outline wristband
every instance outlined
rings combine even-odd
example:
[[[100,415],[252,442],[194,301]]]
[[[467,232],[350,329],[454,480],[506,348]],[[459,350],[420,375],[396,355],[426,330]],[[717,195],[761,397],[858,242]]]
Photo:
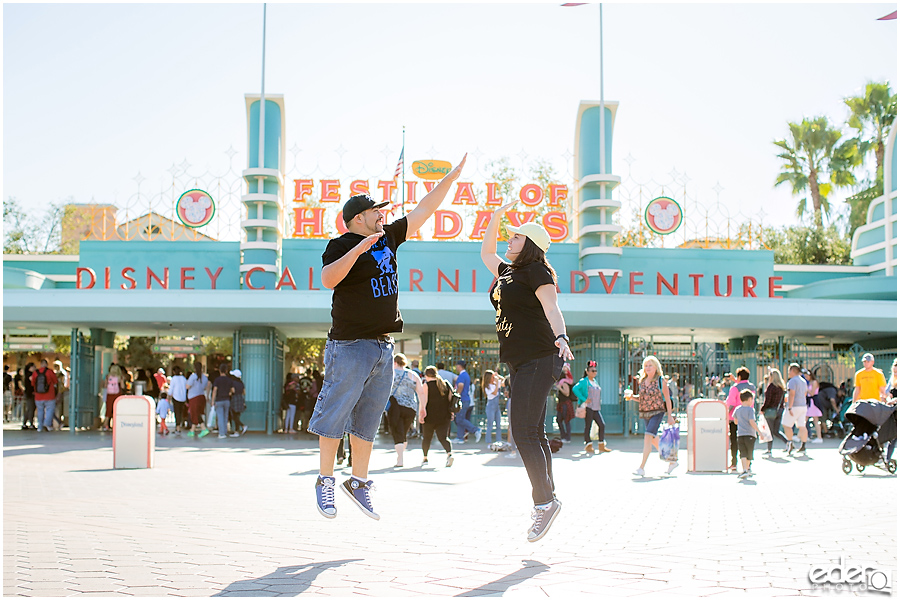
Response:
[[[555,340],[558,340],[562,338],[568,345],[569,341],[569,337],[564,333],[563,333],[556,336]]]

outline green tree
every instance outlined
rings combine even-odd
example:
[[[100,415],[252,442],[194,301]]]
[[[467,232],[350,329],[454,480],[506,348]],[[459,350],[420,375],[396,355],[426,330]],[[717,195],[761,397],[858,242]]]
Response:
[[[808,191],[809,198],[804,197],[798,202],[797,215],[802,218],[806,215],[808,202],[812,203],[813,221],[817,229],[823,230],[823,215],[828,216],[831,210],[829,199],[832,189],[851,186],[856,182],[852,169],[858,162],[857,146],[851,139],[839,144],[843,133],[831,125],[826,116],[811,119],[804,118],[801,123],[788,122],[791,135],[789,139],[778,140],[773,143],[783,151],[777,156],[784,161],[782,172],[776,177],[775,186],[790,182],[794,196]]]
[[[882,195],[885,145],[890,129],[895,119],[897,110],[897,95],[891,93],[890,83],[868,82],[863,95],[846,98],[844,102],[851,112],[847,124],[857,133],[852,141],[856,145],[858,158],[860,162],[870,153],[874,153],[876,168],[874,177],[865,177],[866,188],[845,200],[850,206],[850,238],[857,228],[865,223],[868,207],[872,200]]]
[[[38,215],[29,215],[14,197],[9,197],[3,206],[4,233],[3,250],[4,254],[30,254],[34,253],[51,254],[59,253],[61,249],[61,237],[63,217],[66,211],[66,205],[72,202],[71,198],[62,202],[52,203],[44,214]]]
[[[326,340],[325,338],[288,338],[286,341],[286,351],[285,362],[289,364],[295,361],[303,364],[316,366],[322,364],[323,356]]]
[[[762,230],[761,239],[763,246],[774,251],[774,264],[819,265],[851,265],[849,240],[840,233],[836,225],[832,224],[821,229],[813,226],[767,227]]]

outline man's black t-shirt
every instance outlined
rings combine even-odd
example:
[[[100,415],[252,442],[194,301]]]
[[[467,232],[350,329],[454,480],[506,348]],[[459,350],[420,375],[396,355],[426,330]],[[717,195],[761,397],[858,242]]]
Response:
[[[234,382],[231,377],[224,375],[220,375],[213,381],[213,387],[216,388],[216,395],[215,400],[229,400],[231,392],[234,386]]]
[[[495,323],[500,346],[500,360],[515,367],[530,361],[558,352],[551,326],[545,315],[542,306],[534,291],[542,285],[555,285],[551,272],[543,263],[534,262],[526,266],[514,270],[508,263],[501,263],[498,268],[498,277],[490,292],[491,302],[496,310]]]
[[[403,217],[384,227],[384,235],[365,253],[359,256],[347,275],[333,290],[332,309],[332,327],[329,333],[330,339],[343,340],[368,339],[389,333],[402,331],[403,324],[398,305],[398,277],[396,255],[398,246],[406,240],[407,230],[407,218]],[[349,232],[337,238],[330,240],[322,256],[324,266],[339,260],[363,240],[365,236]]]

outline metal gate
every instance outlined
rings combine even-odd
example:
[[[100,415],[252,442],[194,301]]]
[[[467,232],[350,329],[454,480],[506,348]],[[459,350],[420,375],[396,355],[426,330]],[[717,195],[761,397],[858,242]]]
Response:
[[[70,433],[74,435],[78,428],[92,428],[98,415],[99,405],[99,398],[94,380],[94,368],[95,350],[92,342],[86,341],[83,334],[77,329],[73,329],[71,336],[71,377],[69,397],[70,406],[68,411]]]
[[[827,382],[839,387],[844,384],[847,395],[853,394],[853,378],[856,371],[862,368],[862,356],[869,351],[875,358],[875,366],[885,373],[886,378],[890,376],[891,363],[898,354],[895,348],[888,349],[868,350],[859,344],[836,347],[830,344],[807,344],[795,339],[778,338],[765,340],[757,346],[757,382],[764,382],[768,374],[767,369],[771,367],[778,368],[786,377],[788,366],[793,362],[812,372],[820,383]]]
[[[472,417],[473,425],[482,426],[484,421],[486,400],[481,383],[482,377],[486,370],[492,370],[504,377],[508,376],[507,364],[499,361],[499,342],[495,340],[458,340],[450,336],[438,335],[434,354],[435,364],[442,362],[447,370],[454,372],[457,361],[464,359],[467,363],[467,369],[472,381],[470,393],[474,406]]]
[[[273,433],[278,427],[284,372],[284,341],[273,328],[245,328],[239,332],[240,342],[233,351],[233,358],[238,357],[245,389],[246,410],[242,414],[242,421],[252,430]]]

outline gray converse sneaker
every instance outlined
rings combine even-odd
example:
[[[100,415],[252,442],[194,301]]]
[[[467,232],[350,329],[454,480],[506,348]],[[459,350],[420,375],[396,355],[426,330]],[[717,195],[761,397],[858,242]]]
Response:
[[[316,483],[316,491],[317,509],[325,518],[336,518],[335,498],[334,493],[336,481],[334,477],[324,476],[319,476]]]
[[[554,498],[547,509],[534,508],[532,514],[534,522],[531,528],[528,532],[527,539],[530,542],[535,542],[541,539],[548,531],[553,522],[561,510],[561,502]]]
[[[343,491],[353,500],[363,513],[375,520],[380,520],[380,516],[374,510],[371,502],[370,493],[374,486],[374,482],[370,480],[363,482],[351,477],[342,484]]]

